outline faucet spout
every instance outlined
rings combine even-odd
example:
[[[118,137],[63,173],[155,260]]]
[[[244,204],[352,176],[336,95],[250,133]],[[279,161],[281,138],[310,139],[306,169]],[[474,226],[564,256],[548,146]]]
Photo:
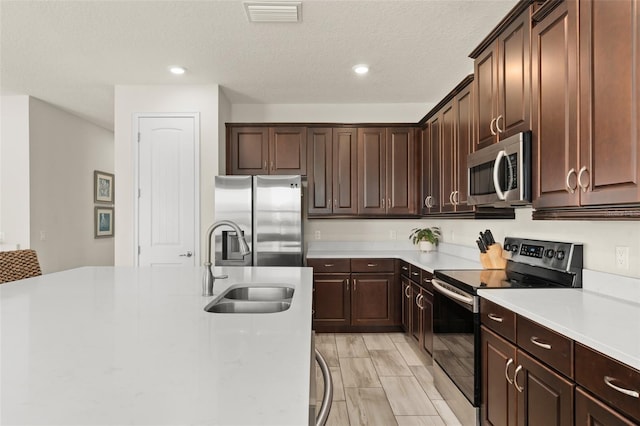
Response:
[[[214,231],[221,226],[229,226],[235,231],[238,239],[240,254],[245,256],[251,253],[249,247],[239,226],[235,222],[228,220],[220,220],[211,225],[207,232],[207,241],[205,257],[206,261],[204,265],[205,267],[205,273],[203,279],[203,296],[213,296],[213,286],[216,278],[220,279],[227,278],[227,276],[223,276],[215,277],[212,272],[211,267],[212,267],[211,256],[211,242]]]

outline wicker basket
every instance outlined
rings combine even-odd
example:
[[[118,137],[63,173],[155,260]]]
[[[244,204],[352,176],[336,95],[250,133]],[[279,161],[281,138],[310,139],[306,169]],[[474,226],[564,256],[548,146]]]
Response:
[[[0,284],[36,276],[42,275],[36,252],[33,250],[17,250],[13,251],[8,251],[0,252]]]

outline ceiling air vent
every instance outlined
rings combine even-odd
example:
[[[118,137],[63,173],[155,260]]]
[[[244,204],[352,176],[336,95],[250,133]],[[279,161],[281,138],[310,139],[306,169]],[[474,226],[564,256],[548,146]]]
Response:
[[[261,2],[244,2],[244,7],[250,22],[274,22],[278,23],[283,22],[301,22],[301,2],[292,1],[280,2],[263,1]]]

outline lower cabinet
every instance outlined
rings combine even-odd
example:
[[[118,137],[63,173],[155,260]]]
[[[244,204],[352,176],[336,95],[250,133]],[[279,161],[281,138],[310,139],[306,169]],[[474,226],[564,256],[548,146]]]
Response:
[[[619,426],[637,426],[637,423],[627,419],[610,407],[601,401],[585,392],[581,387],[576,388],[575,409],[575,425],[596,425]]]
[[[395,261],[391,259],[307,259],[307,265],[314,268],[313,326],[316,331],[325,332],[360,331],[379,331],[399,329],[401,325],[401,309],[400,288],[395,272]]]
[[[400,272],[401,286],[402,310],[402,322],[403,330],[417,342],[421,348],[429,354],[432,354],[433,348],[433,294],[430,285],[432,274],[405,262],[401,262]]]

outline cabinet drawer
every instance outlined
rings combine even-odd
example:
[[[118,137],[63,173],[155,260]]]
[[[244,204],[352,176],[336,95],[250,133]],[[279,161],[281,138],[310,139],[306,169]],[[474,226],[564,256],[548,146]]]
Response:
[[[630,367],[582,345],[576,343],[575,354],[575,366],[576,382],[598,396],[612,406],[640,421],[640,372]]]
[[[351,272],[394,272],[394,259],[351,259]]]
[[[591,425],[626,426],[633,426],[638,424],[627,419],[607,405],[592,396],[579,387],[576,388],[575,403],[575,424],[580,425],[584,424]]]
[[[421,269],[415,266],[410,264],[409,267],[409,278],[413,281],[417,283],[421,284]]]
[[[481,299],[480,313],[481,317],[481,323],[493,331],[494,331],[511,342],[515,342],[516,338],[516,317],[515,313],[506,308],[485,299]]]
[[[400,275],[404,276],[408,278],[410,277],[410,267],[411,265],[407,262],[403,261],[399,261],[399,269]]]
[[[553,368],[571,378],[573,378],[573,341],[549,329],[518,315],[516,320],[517,338],[517,345],[522,348]]]
[[[307,266],[314,268],[314,273],[331,273],[346,272],[350,272],[350,259],[346,258],[340,259],[307,259]]]
[[[420,284],[422,286],[427,290],[432,293],[433,293],[433,285],[431,281],[433,277],[433,273],[421,269]]]

